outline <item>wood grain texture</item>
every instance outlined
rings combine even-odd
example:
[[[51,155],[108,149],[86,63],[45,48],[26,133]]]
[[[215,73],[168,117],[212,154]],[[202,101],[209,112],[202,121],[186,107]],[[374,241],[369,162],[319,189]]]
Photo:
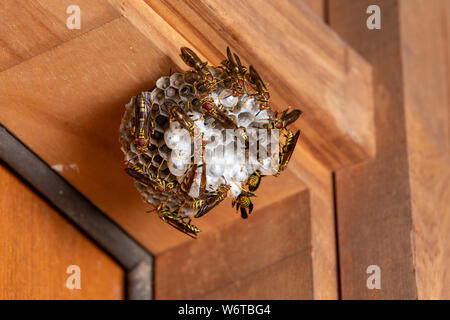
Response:
[[[186,243],[157,256],[155,270],[155,298],[160,299],[207,299],[211,298],[248,299],[268,298],[273,299],[300,299],[313,297],[313,289],[311,255],[311,241],[309,199],[308,190],[273,203],[269,206],[257,210],[243,223],[237,221],[226,224],[214,231],[203,235],[194,243]]]
[[[0,34],[0,71],[4,70],[10,67],[57,46],[64,42],[90,30],[100,26],[120,16],[121,15],[106,2],[101,0],[33,0],[25,1],[5,0],[0,2],[0,19],[1,23]],[[66,20],[70,15],[66,13],[66,9],[71,5],[76,5],[80,7],[81,13],[81,29],[68,29],[66,25]]]
[[[9,105],[0,116],[0,120],[50,165],[63,164],[65,169],[61,174],[85,195],[135,237],[152,252],[157,253],[187,240],[186,236],[162,223],[156,215],[146,213],[149,208],[142,202],[129,177],[123,171],[123,158],[118,141],[118,127],[124,108],[130,97],[152,85],[161,74],[168,74],[170,69],[174,70],[178,67],[124,18],[119,18],[78,38],[65,43],[53,50],[0,73],[0,78],[5,85],[0,90],[0,99]],[[297,179],[285,174],[281,188],[274,188],[275,184],[267,183],[260,194],[261,205],[272,199],[264,197],[265,192],[272,194],[277,191],[286,194],[297,191],[303,186]],[[237,219],[229,205],[224,210],[200,220],[200,228],[208,230],[230,219]],[[127,65],[123,61],[133,61]],[[21,88],[34,88],[28,91]],[[60,88],[56,92],[51,88]],[[75,163],[75,169],[69,167]],[[99,55],[103,62],[99,63]]]
[[[341,289],[342,299],[417,299],[417,294],[411,237],[412,229],[410,188],[408,177],[408,164],[406,140],[401,51],[398,1],[383,1],[363,0],[359,1],[341,0],[330,0],[329,5],[330,26],[345,40],[374,66],[375,123],[376,127],[377,154],[375,160],[336,171],[336,193]],[[381,30],[371,31],[366,28],[366,8],[373,3],[379,5],[383,14]],[[374,264],[381,268],[381,290],[369,290],[366,286],[366,281],[369,275],[365,272],[368,266]]]
[[[151,233],[151,239],[147,238],[153,222],[160,223],[155,215],[145,214],[146,208],[137,193],[130,178],[123,171],[123,158],[118,141],[118,128],[125,104],[136,93],[149,87],[162,74],[168,73],[170,68],[174,69],[173,64],[124,18],[119,18],[99,28],[61,45],[54,49],[0,73],[3,85],[1,89],[0,100],[8,103],[8,107],[3,104],[0,120],[5,125],[50,165],[63,164],[66,168],[61,174],[85,195],[126,229],[130,231],[130,224],[140,225],[140,232],[129,232],[144,243],[150,243],[150,249],[155,251],[154,239],[160,238],[161,227]],[[76,165],[75,169],[70,169],[69,164]],[[133,61],[124,65],[123,61]]]
[[[302,0],[317,16],[324,20],[325,20],[326,16],[326,5],[325,5],[327,0]],[[293,2],[297,1],[299,0],[290,0]]]
[[[231,2],[197,1],[178,2],[174,1],[148,1],[149,5],[167,21],[197,49],[212,62],[219,63],[223,58],[223,48],[229,44],[247,61],[251,61],[267,79],[277,79],[277,83],[269,83],[275,92],[282,92],[285,96],[275,95],[273,101],[278,108],[287,105],[297,106],[304,110],[305,114],[299,125],[303,130],[302,138],[291,163],[291,169],[311,190],[311,201],[313,237],[315,298],[337,298],[335,235],[333,196],[333,189],[330,169],[364,158],[359,151],[355,151],[354,142],[348,140],[348,136],[355,138],[356,131],[372,130],[372,111],[371,72],[370,67],[332,33],[317,17],[313,17],[301,3],[293,1],[259,2],[247,2],[243,5]],[[344,112],[337,116],[338,108],[345,107],[354,116],[363,116],[364,120],[355,127],[354,121]],[[326,122],[333,117],[343,131],[351,127],[352,134],[334,133],[336,128]],[[341,102],[341,97],[330,98],[334,94],[345,96],[346,101],[354,100],[359,107]],[[369,150],[374,144],[374,140],[368,139],[365,144]],[[340,86],[339,90],[332,90],[329,86]],[[325,136],[318,131],[330,133]],[[265,15],[269,11],[275,15]]]
[[[412,202],[413,232],[415,247],[414,255],[418,295],[419,299],[450,299],[450,244],[449,240],[450,224],[450,156],[449,152],[450,140],[450,66],[449,44],[450,26],[450,3],[444,0],[426,1],[400,1],[400,11],[403,72],[409,168]]]
[[[219,64],[224,58],[224,49],[228,45],[242,57],[245,63],[251,62],[269,84],[272,92],[274,106],[280,110],[290,105],[304,110],[304,116],[297,122],[304,134],[300,149],[305,148],[324,165],[330,168],[364,159],[374,154],[373,110],[371,95],[371,67],[344,43],[317,17],[311,13],[302,2],[293,3],[286,1],[186,1],[182,2],[169,0],[161,1],[146,0],[149,5],[213,64]],[[319,134],[326,131],[327,135]]]
[[[224,49],[228,44],[242,56],[245,62],[251,61],[271,84],[274,104],[280,109],[288,105],[297,106],[306,112],[299,125],[303,130],[302,140],[287,172],[272,182],[267,178],[254,205],[264,210],[271,203],[309,188],[311,196],[311,220],[309,227],[314,231],[310,240],[313,271],[314,297],[335,297],[337,293],[331,170],[372,156],[375,151],[373,116],[371,67],[343,42],[301,2],[277,1],[235,3],[214,1],[160,2],[130,0],[126,1],[110,0],[110,5],[117,10],[111,14],[106,2],[81,4],[82,10],[92,13],[91,22],[79,32],[60,35],[59,40],[34,43],[29,31],[22,32],[17,38],[35,48],[29,55],[23,55],[0,74],[0,100],[3,106],[0,121],[51,165],[63,164],[63,176],[153,253],[160,253],[190,240],[161,222],[153,215],[148,215],[131,181],[122,171],[122,158],[117,140],[117,129],[124,105],[132,95],[153,85],[156,78],[173,70],[186,69],[178,55],[178,48],[186,44],[199,50],[201,56],[216,64],[223,59]],[[238,223],[239,218],[227,204],[199,221],[198,225],[211,237],[222,224]],[[48,28],[53,34],[65,26],[66,12],[45,3],[56,18]],[[93,14],[97,6],[104,6],[97,17]]]
[[[308,252],[299,252],[274,263],[260,270],[255,271],[246,276],[235,281],[215,291],[205,294],[201,299],[225,300],[238,299],[246,300],[250,299],[263,300],[293,300],[306,299],[311,300],[313,297],[313,277],[311,267],[311,262],[308,258]]]
[[[123,173],[122,158],[117,140],[117,129],[123,110],[123,106],[131,96],[142,90],[149,88],[159,76],[183,67],[178,55],[178,47],[187,44],[186,40],[142,1],[111,1],[113,5],[123,16],[61,44],[52,49],[0,73],[3,85],[0,91],[0,100],[9,106],[0,114],[0,121],[51,165],[62,164],[64,168],[63,176],[152,252],[159,253],[189,239],[159,221],[156,216],[145,214],[147,209],[142,203],[129,178]],[[267,187],[261,188],[257,202],[258,207],[264,206],[279,197],[291,194],[305,188],[304,183],[286,173],[276,180],[277,184],[267,183]],[[203,230],[213,229],[223,223],[237,219],[228,203],[223,208],[197,222]],[[317,176],[310,175],[315,182],[327,176],[327,171],[316,167]],[[304,169],[293,162],[289,169],[296,172]],[[306,154],[304,159],[314,159],[311,155]],[[318,160],[314,160],[308,164],[314,166]],[[266,191],[272,197],[265,197]]]
[[[57,212],[7,170],[4,166],[0,166],[0,216],[1,220],[0,227],[0,299],[123,299],[125,278],[122,268],[67,221]],[[81,290],[70,290],[65,286],[68,275],[66,271],[69,265],[79,265],[81,272]]]

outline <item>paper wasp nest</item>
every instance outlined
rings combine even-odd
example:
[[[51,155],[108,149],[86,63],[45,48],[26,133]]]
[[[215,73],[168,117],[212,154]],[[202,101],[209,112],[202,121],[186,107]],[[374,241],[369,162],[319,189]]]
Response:
[[[120,141],[127,165],[127,172],[136,179],[136,186],[145,201],[153,205],[162,219],[181,231],[195,236],[199,230],[189,222],[191,217],[198,217],[209,211],[227,196],[232,198],[244,217],[253,209],[250,198],[258,186],[263,173],[275,167],[273,173],[278,173],[286,166],[298,138],[298,134],[285,138],[283,143],[278,140],[278,130],[289,130],[285,127],[296,120],[301,113],[297,109],[280,117],[270,109],[266,87],[254,69],[247,75],[247,69],[241,65],[239,58],[228,50],[228,59],[219,67],[211,67],[200,61],[190,49],[182,48],[182,58],[193,70],[160,77],[152,90],[132,97],[126,108],[120,127]],[[277,138],[275,146],[267,147],[267,141]],[[249,149],[256,150],[257,156],[248,157]]]

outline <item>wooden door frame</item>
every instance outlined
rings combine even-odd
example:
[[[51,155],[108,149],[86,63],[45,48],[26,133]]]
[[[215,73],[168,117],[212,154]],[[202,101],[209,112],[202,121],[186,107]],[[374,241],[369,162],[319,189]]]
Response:
[[[3,162],[11,170],[24,181],[48,203],[54,207],[61,215],[67,219],[123,267],[126,273],[126,298],[133,300],[153,299],[153,270],[154,256],[140,245],[125,231],[71,185],[3,126],[0,123],[0,163]]]

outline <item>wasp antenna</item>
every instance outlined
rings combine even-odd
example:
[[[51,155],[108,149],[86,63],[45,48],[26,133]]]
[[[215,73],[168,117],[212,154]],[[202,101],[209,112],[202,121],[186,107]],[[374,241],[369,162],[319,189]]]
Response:
[[[239,56],[235,53],[233,54],[238,67],[239,67],[240,71],[242,71],[242,66]]]
[[[229,47],[228,45],[227,47],[227,57],[230,62],[233,62],[233,60],[230,48]]]
[[[232,68],[236,66],[237,66],[237,64],[233,57],[232,52],[231,54],[231,50],[227,50],[227,52],[228,60],[230,61]]]

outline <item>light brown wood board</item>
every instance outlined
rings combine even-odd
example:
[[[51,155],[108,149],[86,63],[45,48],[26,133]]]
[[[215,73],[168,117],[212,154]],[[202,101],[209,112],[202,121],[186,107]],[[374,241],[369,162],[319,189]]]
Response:
[[[319,17],[325,21],[327,17],[326,17],[328,10],[327,11],[326,1],[328,0],[301,0],[305,2],[312,11],[313,12]],[[290,0],[295,3],[296,0]]]
[[[0,216],[1,220],[0,229],[0,300],[47,299],[123,299],[125,292],[124,283],[125,277],[124,270],[84,235],[67,221],[32,190],[2,165],[0,165]],[[66,281],[74,272],[66,273],[67,268],[72,265],[80,266],[80,289],[70,289],[66,287]]]
[[[409,177],[412,201],[412,231],[414,247],[414,265],[416,273],[416,282],[419,299],[450,299],[450,274],[449,270],[450,258],[450,147],[450,57],[449,53],[450,17],[450,3],[444,0],[426,1],[400,1],[401,39],[406,125],[408,151]]]
[[[374,69],[374,94],[377,155],[372,161],[347,167],[336,171],[336,205],[341,297],[345,299],[417,299],[417,291],[413,258],[411,205],[405,123],[405,101],[403,93],[403,73],[398,1],[362,1],[330,0],[329,5],[329,23],[334,30],[372,64]],[[370,30],[366,27],[367,7],[373,4],[379,5],[382,13],[382,30]],[[381,289],[370,290],[367,286],[367,280],[370,275],[365,272],[370,265],[378,265],[381,270]]]
[[[248,219],[245,224],[232,223],[221,227],[216,232],[208,234],[198,240],[196,244],[187,243],[162,253],[156,260],[155,275],[156,299],[219,299],[223,298],[244,299],[313,299],[313,285],[310,240],[311,232],[308,221],[310,213],[308,191],[305,190],[256,211]]]

